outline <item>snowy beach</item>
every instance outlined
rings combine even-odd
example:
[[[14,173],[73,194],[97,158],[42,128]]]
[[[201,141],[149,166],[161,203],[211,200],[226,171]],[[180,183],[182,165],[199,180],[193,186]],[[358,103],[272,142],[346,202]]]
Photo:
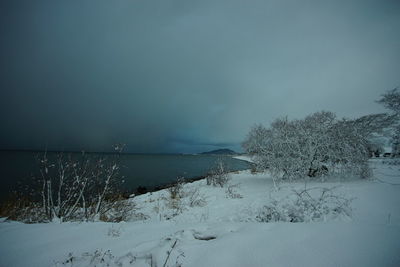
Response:
[[[215,187],[206,185],[206,180],[184,184],[179,203],[172,203],[167,189],[130,198],[135,207],[129,221],[118,223],[90,222],[86,223],[66,223],[26,224],[8,221],[0,223],[0,249],[1,253],[0,266],[364,266],[400,266],[400,230],[400,171],[398,166],[384,164],[378,158],[369,161],[375,175],[370,179],[346,179],[339,177],[330,180],[286,183],[282,182],[275,187],[268,173],[251,174],[249,170],[230,174],[229,187]],[[294,191],[305,188],[332,188],[338,195],[351,199],[349,215],[328,213],[326,217],[316,218],[309,218],[304,222],[262,222],[260,218],[264,206],[276,200],[282,203],[289,203]]]

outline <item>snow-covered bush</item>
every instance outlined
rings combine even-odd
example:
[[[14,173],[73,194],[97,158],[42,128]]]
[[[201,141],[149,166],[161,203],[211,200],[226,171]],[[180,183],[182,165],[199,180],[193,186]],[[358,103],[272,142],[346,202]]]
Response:
[[[294,193],[285,199],[277,200],[273,200],[270,205],[266,205],[259,210],[256,220],[260,222],[276,222],[280,221],[285,222],[300,222],[323,221],[327,219],[334,219],[340,216],[351,217],[351,206],[350,208],[351,199],[348,198],[335,193],[333,189],[316,187],[314,188],[299,190],[293,190]]]
[[[107,158],[91,155],[90,157],[84,153],[80,155],[72,154],[66,155],[62,153],[58,154],[55,158],[49,158],[46,152],[39,160],[40,172],[40,177],[36,180],[37,186],[29,197],[29,201],[25,202],[24,207],[16,206],[14,211],[8,217],[12,219],[28,222],[62,221],[81,220],[97,220],[108,217],[112,217],[111,212],[115,213],[121,210],[121,195],[118,191],[118,184],[121,180],[119,174],[119,153]],[[19,194],[18,198],[24,199],[24,195]],[[113,221],[118,219],[114,217]]]
[[[87,157],[84,153],[80,158],[76,159],[71,155],[65,156],[61,153],[57,159],[56,163],[50,163],[45,155],[41,162],[42,164],[41,173],[42,177],[42,189],[41,193],[42,201],[42,205],[49,220],[58,219],[62,221],[73,219],[98,220],[108,211],[114,208],[115,203],[120,200],[117,190],[117,184],[119,181],[119,155],[114,155],[113,158],[93,158]]]
[[[337,119],[334,113],[323,111],[312,114],[301,120],[276,119],[268,129],[258,125],[252,128],[243,144],[243,146],[247,153],[252,154],[259,169],[268,169],[275,177],[286,179],[302,178],[306,176],[314,177],[337,173],[347,173],[359,175],[363,177],[370,175],[368,168],[369,150],[370,143],[369,138],[372,132],[376,132],[393,122],[393,117],[383,114],[368,115],[355,120]]]
[[[182,197],[183,193],[184,180],[183,178],[179,178],[177,182],[172,186],[168,187],[167,190],[171,199],[179,199]]]
[[[223,187],[228,183],[229,179],[228,170],[226,164],[223,160],[222,158],[218,158],[213,169],[210,171],[210,175],[206,177],[207,186],[208,185],[210,185]]]
[[[75,266],[100,267],[111,267],[134,266],[164,267],[171,266],[179,267],[183,265],[182,261],[185,256],[184,252],[177,247],[181,239],[176,238],[174,239],[168,237],[162,239],[147,251],[143,252],[138,252],[134,250],[121,255],[110,250],[98,249],[88,252],[81,253],[77,252],[70,252],[60,261],[55,261],[53,266],[59,267],[64,266],[72,267]]]
[[[179,178],[177,182],[174,185],[167,188],[168,196],[166,199],[167,203],[167,207],[173,210],[173,212],[172,217],[177,215],[181,213],[184,209],[185,208],[183,202],[182,204],[182,199],[185,193],[183,189],[184,187],[184,180],[183,178]]]

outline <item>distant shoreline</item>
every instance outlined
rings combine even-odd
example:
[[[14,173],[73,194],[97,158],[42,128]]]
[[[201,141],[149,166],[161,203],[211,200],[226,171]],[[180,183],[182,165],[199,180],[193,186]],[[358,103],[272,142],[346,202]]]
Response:
[[[231,157],[239,160],[242,160],[253,164],[255,163],[253,159],[252,160],[251,156],[247,155],[239,155]]]
[[[95,154],[111,154],[132,155],[200,155],[202,154],[184,153],[146,153],[126,152],[110,152],[88,151],[82,150],[84,151],[66,150],[65,151],[59,150],[46,150],[26,149],[0,149],[0,152],[29,152],[46,153],[44,152],[53,153],[72,153],[76,154],[80,153]]]
[[[74,150],[49,150],[29,149],[0,149],[0,153],[3,152],[28,152],[35,153],[33,152],[40,153],[72,153],[76,154],[80,153],[95,154],[108,154],[115,155],[113,154],[130,155],[184,155],[186,156],[191,155],[195,156],[210,155],[219,156],[217,155],[226,156],[231,156],[235,157],[236,156],[241,157],[241,153],[229,154],[219,154],[217,153],[215,154],[207,152],[191,153],[177,153],[155,152],[151,152],[147,153],[139,152],[129,152],[101,151],[89,151],[84,150],[80,151]]]

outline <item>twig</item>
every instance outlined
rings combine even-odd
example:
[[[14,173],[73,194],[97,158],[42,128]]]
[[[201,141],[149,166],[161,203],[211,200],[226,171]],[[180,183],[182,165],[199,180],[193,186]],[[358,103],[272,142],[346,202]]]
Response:
[[[172,252],[172,251],[176,245],[178,240],[177,238],[171,247],[171,250],[169,251],[167,251],[167,257],[163,265],[163,267],[165,267],[167,263]]]

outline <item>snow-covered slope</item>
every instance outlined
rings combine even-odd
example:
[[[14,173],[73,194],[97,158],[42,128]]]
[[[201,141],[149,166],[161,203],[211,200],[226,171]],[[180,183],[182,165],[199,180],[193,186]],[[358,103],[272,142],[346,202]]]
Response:
[[[305,223],[274,222],[270,223],[262,223],[256,219],[264,205],[268,205],[273,199],[284,201],[295,191],[305,187],[304,182],[282,183],[275,187],[271,178],[266,174],[252,174],[248,171],[231,174],[230,189],[207,186],[204,180],[184,185],[179,201],[171,200],[168,191],[164,190],[132,198],[137,207],[135,221],[114,224],[101,222],[91,223],[73,223],[25,224],[14,222],[0,222],[0,266],[264,266],[400,266],[400,166],[382,165],[378,159],[371,162],[374,168],[375,179],[366,180],[337,178],[328,182],[307,182],[307,188],[328,188],[335,187],[335,192],[348,198],[354,198],[351,203],[352,211],[351,217],[347,216],[328,217]]]

